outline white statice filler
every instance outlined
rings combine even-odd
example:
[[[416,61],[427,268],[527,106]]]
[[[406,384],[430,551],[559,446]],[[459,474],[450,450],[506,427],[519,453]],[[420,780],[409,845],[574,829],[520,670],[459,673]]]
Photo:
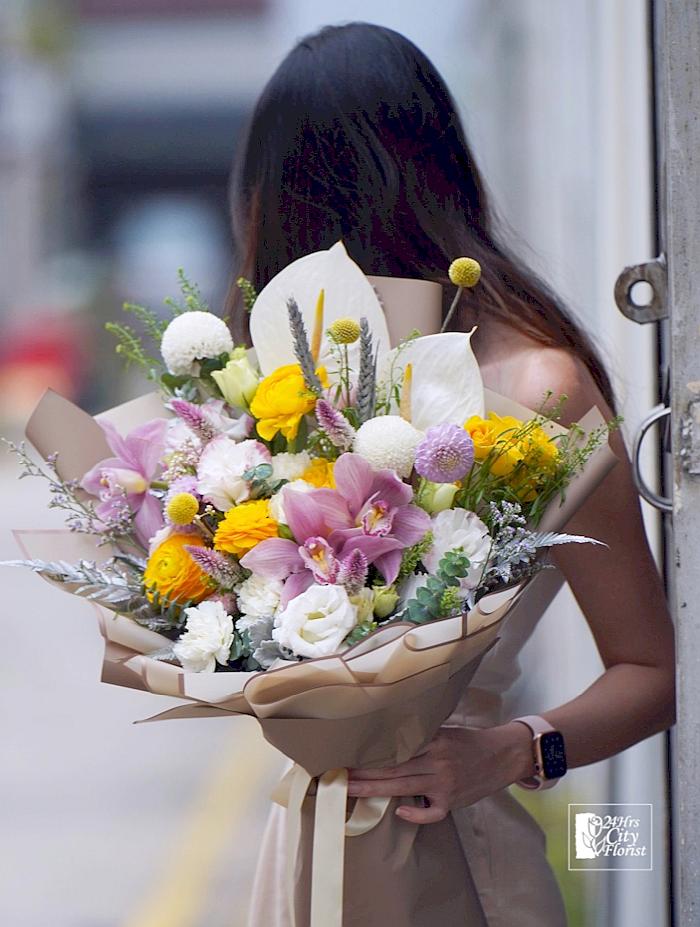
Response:
[[[176,317],[170,322],[163,335],[161,343],[161,353],[169,373],[178,376],[192,375],[196,372],[195,363],[200,360],[214,358],[233,350],[233,339],[226,323],[210,312],[196,311],[187,311]]]
[[[435,573],[443,556],[451,550],[461,549],[469,559],[471,564],[468,575],[460,584],[464,589],[471,589],[477,585],[489,555],[491,542],[487,527],[475,513],[460,509],[449,509],[432,516],[431,530],[433,534],[433,545],[421,560],[429,573]]]
[[[173,651],[186,672],[214,672],[216,664],[227,665],[233,640],[233,619],[227,613],[221,602],[208,600],[201,603],[197,606],[185,609],[186,619],[186,630],[173,647]]]
[[[281,646],[287,648],[297,655],[311,658],[331,655],[339,650],[345,638],[357,623],[357,609],[350,601],[344,587],[334,585],[314,585],[296,597],[277,615],[272,633],[274,639]]]
[[[283,581],[264,578],[255,574],[253,574],[236,589],[237,603],[242,616],[237,619],[237,627],[241,630],[246,630],[260,619],[274,616],[279,606],[283,585]]]
[[[214,439],[207,444],[199,461],[197,475],[197,489],[202,496],[223,512],[248,499],[250,495],[250,483],[242,477],[245,472],[261,464],[270,463],[270,453],[260,442],[253,440],[235,442],[227,437],[223,436]]]

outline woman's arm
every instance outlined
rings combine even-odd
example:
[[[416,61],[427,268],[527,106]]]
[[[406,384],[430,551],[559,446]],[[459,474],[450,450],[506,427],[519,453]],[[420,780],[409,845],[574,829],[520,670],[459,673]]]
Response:
[[[564,734],[570,766],[580,766],[603,759],[675,723],[675,663],[674,630],[658,571],[647,542],[637,493],[633,483],[631,468],[621,435],[615,432],[610,442],[620,461],[566,527],[568,531],[604,541],[609,547],[575,546],[557,548],[556,559],[569,584],[588,623],[606,671],[582,694],[561,706],[545,712],[543,716]],[[557,358],[558,380],[571,400],[566,404],[569,421],[579,419],[593,403],[607,416],[612,415],[587,374],[570,357]]]
[[[543,712],[536,706],[529,706],[528,713],[539,712],[564,735],[570,768],[603,760],[672,725],[675,720],[675,665],[674,632],[661,581],[646,538],[628,457],[621,436],[615,433],[610,441],[620,461],[569,523],[566,530],[605,541],[608,547],[578,546],[557,548],[557,558],[590,627],[606,671],[581,694],[567,703]],[[452,808],[468,805],[533,772],[531,734],[523,724],[509,722],[487,730],[444,728],[424,754],[394,769],[352,771],[351,795],[427,795],[432,807],[425,809],[402,806],[397,813],[409,820],[424,823],[440,820]],[[518,380],[509,392],[525,404],[536,408],[546,390],[571,397],[566,405],[566,419],[576,421],[595,403],[607,417],[613,417],[585,369],[566,353],[552,348],[527,352],[518,365]]]

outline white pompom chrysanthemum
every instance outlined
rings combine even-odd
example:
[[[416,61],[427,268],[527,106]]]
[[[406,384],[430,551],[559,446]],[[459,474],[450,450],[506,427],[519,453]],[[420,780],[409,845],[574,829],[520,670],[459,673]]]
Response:
[[[198,311],[187,311],[173,319],[164,332],[161,343],[161,353],[168,371],[173,375],[184,376],[193,374],[195,361],[214,357],[233,351],[233,339],[225,322],[210,312]]]
[[[414,464],[416,447],[423,438],[423,434],[400,416],[392,415],[383,415],[369,420],[360,427],[355,438],[353,450],[367,461],[376,469],[389,468],[394,470],[404,479],[409,477]]]

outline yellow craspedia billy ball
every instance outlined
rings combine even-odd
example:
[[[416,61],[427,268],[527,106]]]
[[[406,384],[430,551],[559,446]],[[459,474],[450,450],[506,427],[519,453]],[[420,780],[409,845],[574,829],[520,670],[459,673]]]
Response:
[[[169,601],[181,601],[198,602],[212,593],[212,585],[208,576],[193,559],[185,548],[187,546],[206,546],[203,540],[194,535],[176,533],[171,535],[156,548],[149,557],[144,574],[144,584],[151,599],[154,591]]]
[[[168,518],[173,524],[182,526],[191,524],[199,510],[199,503],[195,496],[187,492],[181,492],[174,495],[168,502],[166,506],[166,514]]]
[[[351,318],[341,318],[335,320],[329,327],[328,334],[335,343],[340,344],[351,344],[355,342],[359,339],[361,331],[359,323],[355,320]]]
[[[454,285],[461,287],[474,287],[479,281],[481,274],[481,267],[478,261],[472,258],[466,257],[461,257],[454,260],[451,264],[448,271],[450,280]]]

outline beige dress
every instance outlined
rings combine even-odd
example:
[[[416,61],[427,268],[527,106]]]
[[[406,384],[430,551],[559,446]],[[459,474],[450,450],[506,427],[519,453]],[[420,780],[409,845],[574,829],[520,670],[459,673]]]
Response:
[[[464,853],[469,865],[489,927],[566,927],[567,921],[561,893],[545,854],[546,840],[543,830],[507,788],[464,808],[452,812]],[[486,656],[455,711],[445,724],[472,727],[488,727],[506,720],[502,715],[503,695],[521,673],[517,655],[561,585],[560,574],[552,570],[539,575],[506,621],[498,642]],[[264,836],[252,893],[249,927],[289,927],[285,888],[285,809],[273,804]],[[532,706],[523,706],[523,713],[532,712]]]

